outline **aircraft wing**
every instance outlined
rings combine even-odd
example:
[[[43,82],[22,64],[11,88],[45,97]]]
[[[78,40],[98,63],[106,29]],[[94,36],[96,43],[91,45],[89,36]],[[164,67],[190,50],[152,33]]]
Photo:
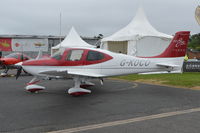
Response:
[[[166,63],[158,63],[155,65],[168,68],[170,67],[174,68],[175,67],[179,67],[179,65],[177,65]]]
[[[42,71],[38,74],[45,74],[51,76],[59,76],[66,77],[70,75],[72,76],[75,75],[81,76],[92,77],[98,78],[99,77],[106,77],[104,75],[93,73],[81,71],[81,72],[74,70],[52,70],[48,71]]]
[[[52,76],[60,76],[64,77],[67,76],[68,73],[67,70],[51,70],[47,71],[42,71],[38,74],[44,74]]]

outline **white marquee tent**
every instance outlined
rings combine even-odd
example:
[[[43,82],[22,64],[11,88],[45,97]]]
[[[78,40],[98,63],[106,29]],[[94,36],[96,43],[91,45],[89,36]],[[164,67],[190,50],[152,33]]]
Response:
[[[152,56],[160,54],[169,44],[172,38],[172,36],[159,32],[154,28],[152,26],[147,19],[145,14],[142,8],[139,8],[134,18],[128,25],[112,35],[108,37],[102,39],[101,48],[103,49],[107,49],[114,52],[119,52],[130,55],[137,56]]]
[[[96,47],[87,43],[83,40],[81,38],[78,34],[73,27],[72,27],[70,31],[63,41],[59,44],[51,48],[51,54],[55,53],[56,51],[61,50],[66,48],[79,47],[85,47],[92,48]]]

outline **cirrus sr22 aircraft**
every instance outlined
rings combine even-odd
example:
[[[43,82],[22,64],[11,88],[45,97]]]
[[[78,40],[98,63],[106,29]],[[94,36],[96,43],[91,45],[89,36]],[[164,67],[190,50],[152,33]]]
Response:
[[[88,85],[95,85],[88,81],[93,78],[100,79],[101,83],[103,78],[113,76],[124,75],[138,73],[156,72],[165,71],[175,71],[180,70],[183,64],[184,56],[185,56],[190,32],[188,31],[181,31],[177,32],[169,45],[164,52],[157,56],[149,57],[135,57],[128,55],[118,53],[114,53],[106,50],[91,48],[68,48],[61,52],[47,59],[29,60],[20,64],[21,68],[18,71],[16,78],[18,78],[22,69],[31,74],[35,76],[28,84],[27,82],[26,90],[32,92],[40,91],[46,88],[36,84],[40,81],[41,77],[44,79],[58,78],[62,78],[66,79],[71,78],[74,80],[74,87],[70,88],[67,92],[71,95],[81,95],[86,94],[92,92],[89,90],[84,88],[83,86]]]

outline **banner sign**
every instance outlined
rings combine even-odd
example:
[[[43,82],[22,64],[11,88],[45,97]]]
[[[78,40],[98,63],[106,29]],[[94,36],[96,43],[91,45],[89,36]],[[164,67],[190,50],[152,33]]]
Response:
[[[183,68],[183,72],[200,72],[200,61],[186,61],[185,63],[184,61]]]
[[[11,41],[12,43],[11,38],[0,38],[0,51],[12,51],[11,46]]]
[[[41,50],[44,51],[48,51],[48,39],[12,39],[12,51],[37,51]]]

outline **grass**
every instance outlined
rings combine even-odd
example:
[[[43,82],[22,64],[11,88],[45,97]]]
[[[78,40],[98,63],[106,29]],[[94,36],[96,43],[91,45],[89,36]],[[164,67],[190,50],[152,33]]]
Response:
[[[139,82],[152,83],[156,84],[169,85],[173,86],[189,88],[198,87],[200,88],[200,73],[196,72],[197,73],[192,73],[186,72],[188,73],[176,74],[158,74],[140,75],[135,74],[124,76],[120,76],[116,78],[118,79],[122,79],[126,80]]]

